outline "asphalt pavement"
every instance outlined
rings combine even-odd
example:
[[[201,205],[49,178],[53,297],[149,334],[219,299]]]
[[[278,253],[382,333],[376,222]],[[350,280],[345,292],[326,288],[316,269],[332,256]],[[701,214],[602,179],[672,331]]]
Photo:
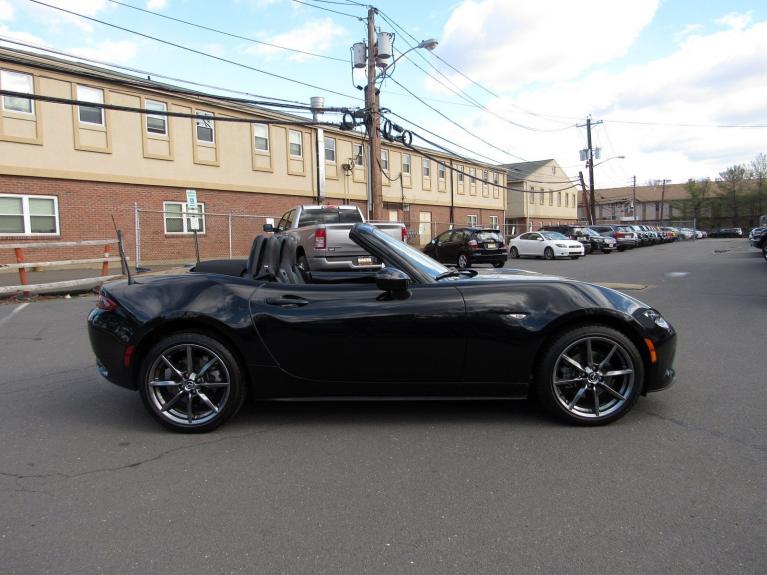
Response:
[[[512,260],[506,265],[597,282],[638,284],[629,294],[658,308],[679,331],[676,386],[641,399],[630,415],[608,427],[583,429],[558,424],[528,402],[271,403],[249,406],[217,432],[201,436],[177,435],[160,428],[146,413],[137,394],[108,384],[96,374],[84,322],[95,296],[0,306],[0,574],[148,573],[473,573],[764,573],[767,569],[767,391],[765,351],[767,300],[764,285],[767,263],[745,241],[711,239],[588,256],[578,261]]]

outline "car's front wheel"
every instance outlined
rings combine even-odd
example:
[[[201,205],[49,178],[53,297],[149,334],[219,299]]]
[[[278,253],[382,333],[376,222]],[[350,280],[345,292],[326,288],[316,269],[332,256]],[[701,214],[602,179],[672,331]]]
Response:
[[[221,341],[203,333],[185,332],[165,337],[153,346],[146,355],[142,365],[139,389],[143,401],[150,414],[163,425],[175,431],[191,433],[211,431],[222,424],[239,410],[244,400],[246,390],[242,371],[236,359]]]
[[[517,248],[513,246],[510,249],[510,254],[511,258],[518,259],[520,258],[520,254]]]
[[[553,249],[551,247],[547,247],[544,251],[544,258],[547,260],[553,260],[555,256],[554,253]]]
[[[558,337],[547,347],[536,372],[536,395],[546,409],[561,419],[579,425],[599,425],[609,423],[625,415],[635,403],[641,391],[644,376],[643,365],[639,352],[631,340],[617,330],[601,325],[588,325],[567,331]]]

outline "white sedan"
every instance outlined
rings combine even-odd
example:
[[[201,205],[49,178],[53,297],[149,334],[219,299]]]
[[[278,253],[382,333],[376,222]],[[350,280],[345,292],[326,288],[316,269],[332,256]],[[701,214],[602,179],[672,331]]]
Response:
[[[542,257],[546,259],[553,259],[559,257],[568,257],[576,259],[584,255],[584,246],[580,242],[568,239],[562,233],[543,231],[523,233],[510,241],[510,257],[515,258],[522,256],[529,256]]]

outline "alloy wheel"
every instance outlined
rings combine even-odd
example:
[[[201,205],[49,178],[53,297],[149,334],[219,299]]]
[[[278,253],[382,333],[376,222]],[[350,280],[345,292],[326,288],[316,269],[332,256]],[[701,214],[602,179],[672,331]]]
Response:
[[[553,260],[554,258],[554,253],[552,249],[553,248],[547,247],[544,251],[544,258],[548,260]]]
[[[554,398],[568,413],[584,418],[595,419],[606,418],[618,411],[631,399],[635,384],[635,366],[630,353],[618,342],[603,336],[589,336],[574,341],[561,352],[554,364],[552,379]]]
[[[147,394],[157,413],[171,424],[187,426],[202,426],[216,417],[224,408],[230,396],[231,379],[226,364],[217,353],[203,345],[188,343],[171,346],[158,355],[147,373]]]
[[[459,268],[464,268],[468,267],[468,259],[466,255],[464,254],[459,254],[457,264]]]

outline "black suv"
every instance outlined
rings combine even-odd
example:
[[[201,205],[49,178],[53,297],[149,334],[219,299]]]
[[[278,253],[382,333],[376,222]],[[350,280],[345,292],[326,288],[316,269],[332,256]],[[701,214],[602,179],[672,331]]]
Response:
[[[582,243],[584,247],[584,256],[596,250],[604,251],[606,253],[610,252],[617,246],[613,241],[610,246],[605,244],[605,239],[597,233],[583,226],[571,225],[549,225],[540,227],[539,231],[551,231],[560,233],[564,235],[569,239]]]
[[[491,263],[494,267],[499,268],[503,266],[507,260],[507,255],[502,235],[498,229],[471,227],[451,229],[439,235],[423,248],[423,252],[439,262],[456,265],[460,268],[470,267],[473,263]]]

